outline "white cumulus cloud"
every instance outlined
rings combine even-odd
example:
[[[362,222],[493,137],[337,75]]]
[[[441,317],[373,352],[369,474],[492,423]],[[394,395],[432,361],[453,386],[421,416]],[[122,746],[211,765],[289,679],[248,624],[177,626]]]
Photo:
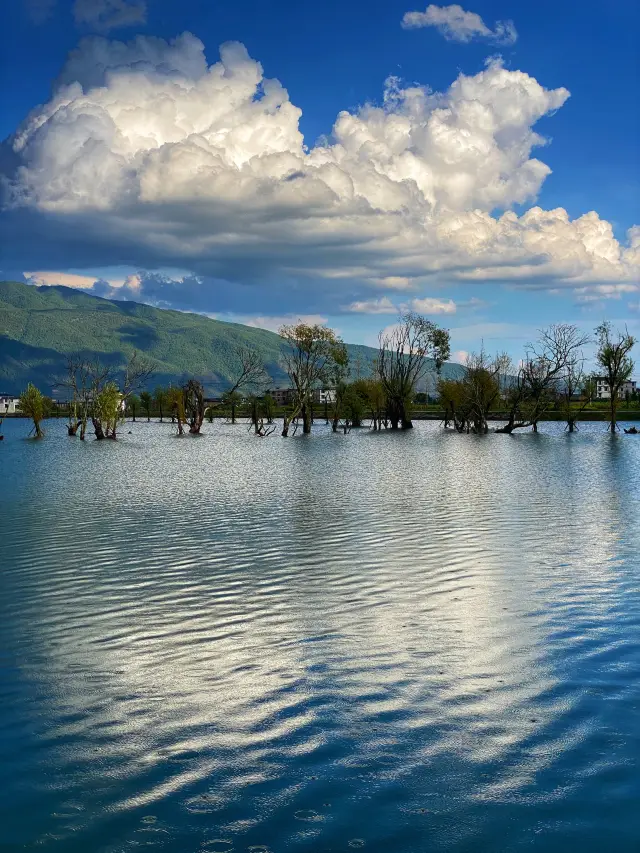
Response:
[[[631,230],[626,248],[615,239],[611,225],[592,211],[572,220],[563,208],[546,211],[535,205],[519,215],[509,208],[534,201],[551,169],[531,153],[546,142],[533,128],[538,120],[563,106],[570,93],[564,88],[548,90],[526,72],[508,70],[495,60],[473,76],[461,75],[442,93],[389,78],[381,102],[338,114],[329,140],[307,148],[299,128],[301,113],[279,81],[265,77],[261,66],[238,42],[222,45],[218,62],[208,66],[201,41],[187,32],[171,42],[140,36],[127,44],[98,37],[84,39],[68,59],[49,102],[33,110],[13,135],[11,155],[18,165],[5,178],[9,222],[29,222],[28,247],[39,254],[30,262],[51,269],[63,250],[68,266],[76,269],[123,264],[140,269],[180,268],[196,275],[243,282],[324,280],[333,291],[352,282],[382,290],[416,290],[429,280],[500,280],[545,286],[588,286],[636,281],[640,259],[640,229]],[[5,241],[12,251],[18,251],[21,224]]]
[[[512,21],[497,21],[493,30],[486,25],[480,15],[464,10],[460,5],[456,4],[441,7],[430,3],[424,12],[412,11],[405,13],[402,20],[402,26],[406,29],[413,29],[429,27],[434,27],[448,40],[465,43],[477,39],[486,39],[499,44],[509,45],[514,43],[517,39],[517,32]]]
[[[74,16],[77,26],[87,26],[99,32],[107,32],[113,29],[131,26],[145,23],[147,14],[147,0],[75,0],[73,8]]]
[[[451,314],[456,313],[457,307],[454,301],[450,299],[446,300],[430,297],[412,299],[409,306],[411,310],[421,314]]]

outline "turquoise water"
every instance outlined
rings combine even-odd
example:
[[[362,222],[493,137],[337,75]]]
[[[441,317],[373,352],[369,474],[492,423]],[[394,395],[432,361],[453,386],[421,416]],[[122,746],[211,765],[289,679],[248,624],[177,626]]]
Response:
[[[256,439],[241,425],[207,424],[204,438],[174,439],[169,425],[137,423],[117,442],[83,443],[64,436],[64,422],[49,422],[43,442],[25,441],[26,421],[8,421],[0,451],[0,849],[103,853],[143,849],[180,853],[203,851],[372,851],[376,853],[638,851],[640,835],[640,437],[605,435],[603,424],[586,424],[572,437],[551,423],[539,435],[464,437],[421,422],[409,433],[331,435],[321,423],[312,437]]]

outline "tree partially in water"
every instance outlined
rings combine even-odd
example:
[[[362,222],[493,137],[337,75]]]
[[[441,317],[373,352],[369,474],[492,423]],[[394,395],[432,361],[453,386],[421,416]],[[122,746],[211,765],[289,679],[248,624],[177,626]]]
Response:
[[[346,366],[348,362],[347,349],[343,342],[332,329],[322,325],[311,325],[300,323],[293,325],[285,325],[280,328],[279,332],[285,343],[282,359],[283,366],[289,377],[294,393],[291,407],[284,417],[282,436],[288,437],[291,422],[302,416],[304,434],[310,433],[312,421],[312,393],[315,386],[328,383],[336,368]]]
[[[124,417],[124,404],[121,392],[117,384],[111,380],[104,383],[94,398],[92,409],[92,421],[96,439],[100,440],[107,439],[116,440],[118,425]]]
[[[335,388],[335,400],[333,407],[332,429],[335,433],[340,429],[346,433],[353,427],[361,427],[367,410],[367,404],[365,380],[361,379],[351,383],[340,381]]]
[[[183,386],[183,408],[184,414],[189,425],[189,433],[193,435],[198,435],[200,434],[205,415],[204,390],[202,385],[198,380],[192,379]]]
[[[116,381],[117,373],[113,367],[103,365],[98,360],[88,365],[90,388],[90,400],[91,418],[96,439],[100,440],[108,438],[116,441],[118,425],[123,421],[127,406],[132,395],[144,388],[154,371],[154,365],[134,350],[124,368],[120,385]]]
[[[383,384],[377,376],[372,377],[356,379],[353,384],[364,401],[365,406],[365,410],[371,422],[371,428],[375,431],[381,430],[383,426],[387,426],[386,403],[386,396]]]
[[[630,355],[636,341],[627,331],[614,333],[612,326],[609,322],[604,322],[595,329],[598,347],[597,356],[597,362],[602,369],[607,380],[610,394],[609,405],[609,429],[613,434],[617,428],[617,413],[620,401],[621,392],[625,383],[631,378],[634,367],[634,363]]]
[[[130,396],[139,392],[142,400],[142,393],[147,393],[145,389],[150,379],[155,371],[155,367],[153,363],[137,351],[134,350],[125,365],[121,388],[121,396],[123,408],[125,408]],[[111,437],[115,439],[116,437],[115,431]],[[149,405],[151,398],[148,394]]]
[[[81,440],[85,439],[91,404],[93,396],[94,382],[94,365],[80,354],[72,354],[67,357],[66,372],[63,378],[56,383],[56,387],[63,389],[69,397],[68,402],[68,417],[67,432],[70,437],[75,437],[80,429],[79,436]]]
[[[163,422],[164,413],[168,406],[168,402],[167,389],[161,386],[157,386],[154,391],[154,401],[159,414],[160,423]]]
[[[147,416],[147,422],[150,422],[151,418],[151,412],[153,401],[153,396],[150,392],[145,390],[140,393],[139,398],[142,409],[144,410]]]
[[[127,402],[127,409],[131,414],[132,418],[132,422],[136,422],[136,418],[138,410],[142,407],[142,399],[133,393],[129,398]]]
[[[472,353],[466,358],[464,375],[458,380],[441,380],[438,385],[439,395],[445,411],[445,427],[452,423],[458,432],[472,432],[476,434],[486,434],[489,430],[488,419],[501,402],[505,379],[511,364],[509,357],[505,354],[500,354],[491,360],[482,346],[478,353]]]
[[[556,399],[566,380],[567,373],[589,339],[587,335],[582,334],[574,324],[557,324],[542,330],[538,341],[534,344],[527,344],[524,357],[514,379],[509,383],[506,395],[507,423],[495,432],[510,434],[517,429],[531,427],[537,432],[539,421],[543,419]]]
[[[231,422],[235,425],[237,407],[243,398],[241,392],[248,390],[256,392],[267,386],[270,378],[264,367],[261,356],[258,351],[242,345],[239,345],[233,349],[237,365],[231,386],[224,394],[224,400],[230,406]]]
[[[186,419],[184,393],[182,388],[175,386],[170,386],[167,390],[167,399],[169,408],[172,414],[172,419],[177,423],[177,434],[180,436],[184,435],[184,430]]]
[[[583,353],[575,352],[567,365],[562,382],[558,391],[558,407],[566,422],[566,430],[572,433],[579,429],[577,425],[584,413],[595,397],[596,385],[594,378],[588,375],[585,370],[585,358]]]
[[[20,396],[19,401],[19,407],[21,412],[32,420],[34,437],[38,439],[42,438],[44,434],[41,423],[45,416],[45,404],[43,395],[38,388],[30,382]]]
[[[407,312],[400,317],[400,321],[388,330],[380,333],[377,366],[378,375],[385,391],[387,414],[392,429],[410,429],[413,425],[411,419],[411,407],[415,391],[419,381],[430,369],[429,359],[432,359],[437,375],[450,354],[450,339],[449,332],[417,313]]]
[[[236,390],[227,390],[222,396],[222,400],[228,414],[228,418],[232,424],[236,424],[237,420],[237,414],[238,408],[242,402],[242,395]]]

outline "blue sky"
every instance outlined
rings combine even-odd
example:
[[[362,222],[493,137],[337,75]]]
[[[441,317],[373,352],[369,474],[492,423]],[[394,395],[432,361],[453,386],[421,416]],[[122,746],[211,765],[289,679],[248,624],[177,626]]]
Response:
[[[276,328],[282,317],[319,317],[338,329],[348,341],[372,343],[403,307],[419,308],[452,330],[453,349],[463,354],[485,343],[489,349],[505,348],[515,357],[540,326],[563,321],[591,328],[605,317],[638,332],[640,233],[628,230],[640,223],[639,108],[640,68],[635,40],[640,20],[638,3],[476,2],[428,7],[410,0],[323,3],[181,0],[23,0],[1,8],[4,106],[0,118],[0,168],[4,172],[3,274],[38,282],[82,285],[104,295],[136,299]],[[219,46],[227,42],[241,42],[223,57],[222,82],[207,83],[206,68],[220,61]],[[124,52],[111,43],[128,41],[142,37]],[[288,95],[269,88],[268,79],[277,79]],[[67,57],[84,37],[84,45],[70,63]],[[168,45],[185,31],[196,37]],[[36,120],[22,124],[33,109]]]

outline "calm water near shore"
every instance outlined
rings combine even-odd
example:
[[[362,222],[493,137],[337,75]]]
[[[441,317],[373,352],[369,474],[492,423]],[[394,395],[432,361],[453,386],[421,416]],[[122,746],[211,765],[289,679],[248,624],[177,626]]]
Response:
[[[321,423],[312,437],[256,439],[243,425],[207,424],[201,439],[173,439],[171,424],[127,424],[118,443],[67,439],[64,422],[48,422],[43,442],[26,441],[27,421],[5,421],[0,461],[0,853],[40,849],[70,853],[118,853],[142,848],[170,852],[335,853],[357,848],[378,853],[509,853],[514,850],[541,853],[634,853],[640,833],[640,436],[608,436],[602,423],[585,423],[576,435],[563,434],[563,424],[545,424],[541,434],[461,436],[424,421],[406,434],[358,432],[334,435]]]

